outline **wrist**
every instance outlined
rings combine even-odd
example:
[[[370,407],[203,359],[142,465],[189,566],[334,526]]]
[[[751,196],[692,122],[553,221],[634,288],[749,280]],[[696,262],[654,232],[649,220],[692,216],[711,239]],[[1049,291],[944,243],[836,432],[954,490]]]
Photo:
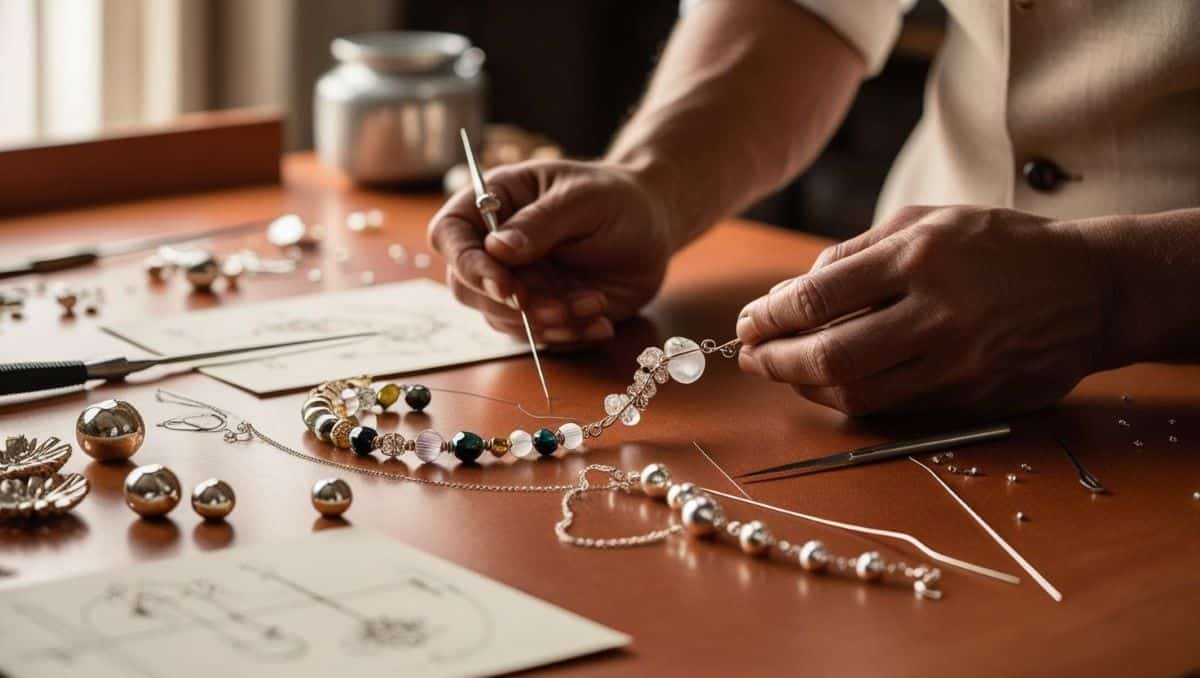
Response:
[[[654,214],[656,224],[661,228],[672,253],[676,251],[693,238],[686,225],[689,217],[682,203],[678,168],[663,155],[651,149],[639,149],[623,153],[614,148],[603,161],[618,169],[642,192]]]

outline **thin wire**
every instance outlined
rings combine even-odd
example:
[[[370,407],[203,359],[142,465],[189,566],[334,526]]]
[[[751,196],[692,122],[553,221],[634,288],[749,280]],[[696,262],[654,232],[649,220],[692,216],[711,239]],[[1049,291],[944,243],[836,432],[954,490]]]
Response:
[[[884,530],[835,521],[785,509],[754,500],[697,442],[693,440],[693,444],[718,471],[745,496],[745,499],[708,488],[702,488],[707,491],[724,497],[781,513],[854,532],[888,537],[905,541],[919,550],[928,557],[944,564],[960,568],[970,572],[1009,583],[1018,584],[1020,579],[1012,575],[957,559],[934,550],[916,538],[905,533]]]
[[[521,402],[509,400],[493,396],[454,389],[430,387],[431,391],[475,397],[516,407],[519,411],[530,418],[537,419],[564,421],[581,421],[581,418],[566,417],[553,415],[542,415],[536,414],[528,410]]]
[[[909,455],[909,460],[921,467],[933,477],[945,490],[1009,555],[1023,569],[1042,587],[1051,598],[1057,602],[1063,602],[1063,595],[1012,547],[947,484],[930,467]]]

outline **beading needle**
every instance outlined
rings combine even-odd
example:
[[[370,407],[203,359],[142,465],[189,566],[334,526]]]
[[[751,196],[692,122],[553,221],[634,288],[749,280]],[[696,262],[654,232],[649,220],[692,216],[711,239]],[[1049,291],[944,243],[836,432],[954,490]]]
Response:
[[[963,508],[1008,555],[1038,583],[1051,598],[1057,602],[1062,602],[1063,598],[1062,594],[1012,547],[947,484],[943,481],[940,476],[925,464],[910,456],[909,459],[929,473],[958,504]]]
[[[498,231],[499,225],[496,214],[500,206],[499,199],[488,190],[481,171],[472,150],[466,130],[460,127],[460,134],[469,168],[476,199],[476,206],[492,234]],[[551,407],[551,400],[538,352],[527,315],[520,306],[515,294],[510,297],[510,303],[520,314],[540,382],[548,407]]]
[[[906,533],[880,529],[836,521],[782,508],[755,500],[715,462],[697,442],[693,440],[693,444],[718,471],[743,494],[745,498],[708,488],[701,488],[706,492],[768,510],[852,532],[895,539],[906,542],[931,559],[944,565],[955,567],[976,574],[1012,584],[1019,584],[1020,579],[1012,575],[949,556],[931,548],[915,537]]]

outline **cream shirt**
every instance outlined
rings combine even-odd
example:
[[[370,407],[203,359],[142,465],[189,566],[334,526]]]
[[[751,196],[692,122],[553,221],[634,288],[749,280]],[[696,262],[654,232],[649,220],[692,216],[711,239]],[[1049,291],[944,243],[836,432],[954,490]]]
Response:
[[[949,15],[945,40],[927,80],[923,116],[893,165],[876,207],[877,222],[908,204],[976,204],[1008,207],[1056,218],[1074,218],[1116,213],[1143,213],[1200,206],[1200,0],[943,0]],[[861,53],[871,75],[883,68],[912,0],[790,0],[817,14]]]

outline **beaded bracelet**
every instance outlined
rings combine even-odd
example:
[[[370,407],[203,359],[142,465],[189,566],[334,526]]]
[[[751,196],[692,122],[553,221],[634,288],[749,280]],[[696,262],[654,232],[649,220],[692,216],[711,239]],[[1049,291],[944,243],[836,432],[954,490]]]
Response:
[[[378,406],[385,409],[396,403],[402,394],[408,405],[419,412],[430,403],[431,395],[426,386],[388,383],[376,391],[371,388],[371,378],[367,375],[325,382],[311,390],[301,408],[301,416],[307,428],[320,440],[365,456],[377,451],[388,457],[397,457],[412,451],[421,462],[432,463],[443,453],[452,454],[462,462],[475,462],[486,450],[498,458],[508,454],[526,460],[552,455],[561,447],[567,450],[578,450],[586,439],[597,438],[618,420],[628,426],[637,425],[659,386],[673,380],[688,385],[702,377],[706,364],[706,355],[716,353],[727,358],[736,357],[741,342],[735,339],[720,345],[710,338],[698,343],[685,337],[671,337],[662,348],[648,347],[637,358],[638,368],[624,394],[608,394],[602,401],[606,417],[584,425],[567,422],[554,431],[542,427],[531,434],[518,428],[506,436],[486,438],[470,431],[458,431],[448,441],[436,431],[425,429],[409,440],[396,431],[380,435],[374,428],[361,425],[357,416]]]

